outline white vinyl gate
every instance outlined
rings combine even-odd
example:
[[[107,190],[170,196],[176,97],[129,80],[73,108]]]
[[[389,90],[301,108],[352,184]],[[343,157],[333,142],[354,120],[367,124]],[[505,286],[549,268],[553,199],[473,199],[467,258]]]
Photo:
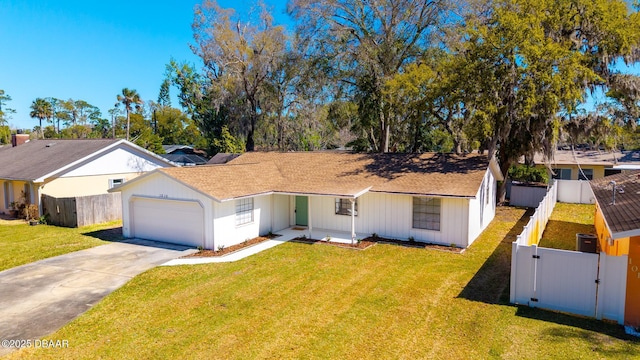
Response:
[[[512,270],[511,289],[512,293],[511,302],[536,307],[592,317],[596,317],[599,254],[543,248],[535,246],[520,246],[514,243],[515,269],[512,262]]]
[[[543,248],[537,248],[536,269],[536,285],[531,306],[571,313],[595,318],[596,312],[596,307],[598,280],[598,254]]]

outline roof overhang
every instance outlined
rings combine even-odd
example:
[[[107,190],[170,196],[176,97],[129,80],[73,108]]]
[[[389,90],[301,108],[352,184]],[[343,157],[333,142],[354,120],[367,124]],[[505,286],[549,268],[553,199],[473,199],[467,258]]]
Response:
[[[640,164],[623,164],[621,165],[616,165],[611,167],[611,169],[620,170],[640,170]]]
[[[489,164],[489,168],[493,175],[496,179],[498,181],[504,181],[504,177],[502,173],[499,165],[494,155],[490,159]]]

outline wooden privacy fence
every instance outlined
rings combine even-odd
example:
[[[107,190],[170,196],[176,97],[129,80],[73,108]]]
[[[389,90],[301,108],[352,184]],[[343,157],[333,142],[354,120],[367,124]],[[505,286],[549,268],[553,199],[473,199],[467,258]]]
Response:
[[[48,218],[48,223],[54,225],[68,227],[79,227],[122,219],[122,210],[121,197],[120,193],[105,194],[62,198],[57,198],[46,195],[42,195],[42,202],[43,212]]]

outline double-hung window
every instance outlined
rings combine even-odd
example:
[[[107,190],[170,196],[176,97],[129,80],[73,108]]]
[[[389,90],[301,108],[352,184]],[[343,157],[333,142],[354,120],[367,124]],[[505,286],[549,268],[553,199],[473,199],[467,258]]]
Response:
[[[235,225],[238,226],[246,224],[253,222],[253,218],[254,200],[253,198],[246,198],[244,199],[240,199],[236,200],[236,206]]]
[[[350,199],[340,198],[336,198],[335,201],[335,214],[342,215],[351,215],[351,201]],[[354,216],[357,216],[358,212],[358,204],[357,199],[355,199],[354,210]]]
[[[440,231],[440,220],[441,200],[438,198],[414,197],[413,200],[413,228]]]

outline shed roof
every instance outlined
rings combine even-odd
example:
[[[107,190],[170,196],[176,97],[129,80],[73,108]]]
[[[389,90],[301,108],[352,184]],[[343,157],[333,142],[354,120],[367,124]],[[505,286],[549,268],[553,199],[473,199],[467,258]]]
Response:
[[[192,168],[166,168],[158,170],[220,201],[270,192],[356,197],[367,191],[435,196],[464,197],[475,197],[489,166],[489,160],[486,155],[471,155],[461,156],[449,154],[368,154],[337,152],[293,152],[289,153],[267,152],[253,152],[244,154],[224,165],[215,165]]]
[[[591,181],[590,184],[598,204],[602,212],[613,238],[621,238],[631,236],[640,235],[640,171],[632,171],[609,176]],[[613,183],[615,183],[615,205],[613,202]]]

